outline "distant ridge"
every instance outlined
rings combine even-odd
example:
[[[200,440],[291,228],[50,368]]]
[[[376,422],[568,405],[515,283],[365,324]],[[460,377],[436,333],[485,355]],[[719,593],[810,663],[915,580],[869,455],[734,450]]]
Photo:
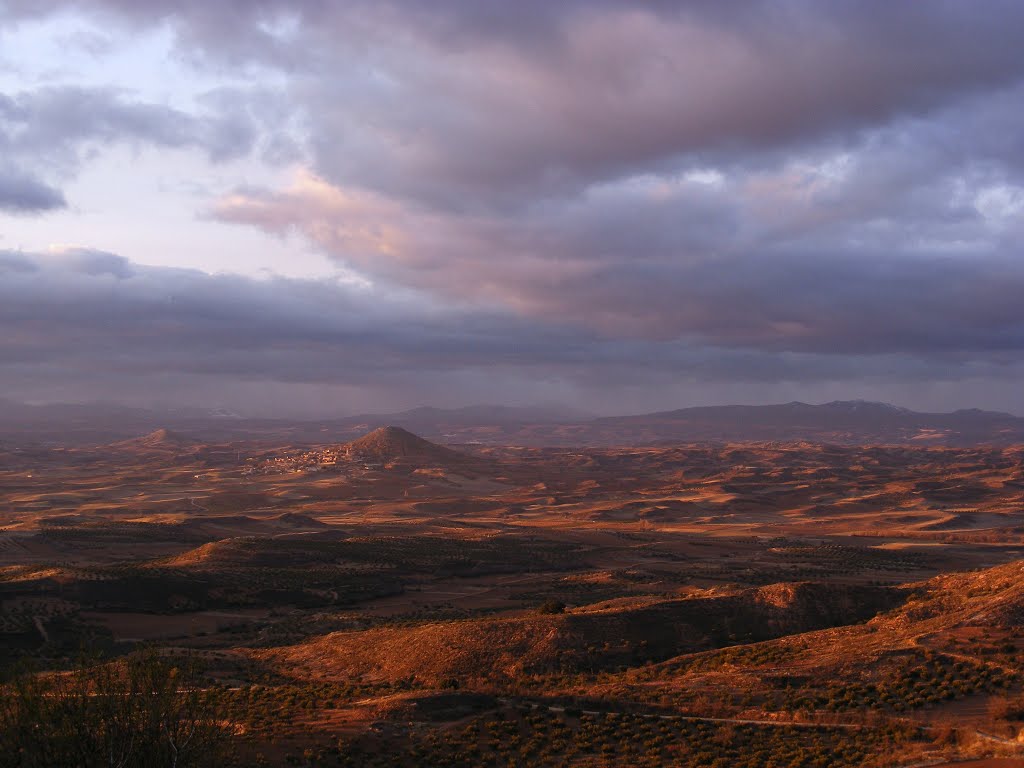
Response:
[[[798,423],[801,419],[813,422],[842,421],[856,423],[865,420],[878,420],[915,422],[962,418],[1024,420],[1007,413],[974,409],[964,409],[948,413],[934,413],[920,412],[883,402],[860,400],[839,400],[820,404],[810,404],[795,400],[784,404],[699,406],[632,416],[608,417],[594,420],[598,422],[622,422],[641,419],[710,419],[742,415],[746,417],[752,417],[759,422],[773,422]]]
[[[365,430],[388,425],[398,426],[420,435],[441,436],[455,433],[469,439],[474,433],[495,434],[511,434],[535,425],[553,426],[558,424],[584,422],[595,418],[592,414],[560,406],[546,406],[524,407],[493,405],[474,405],[455,408],[442,408],[423,406],[399,412],[360,414],[331,421],[340,427],[352,431],[359,429]]]
[[[864,400],[837,400],[816,405],[798,401],[781,404],[701,406],[636,415],[595,418],[563,412],[561,418],[554,414],[479,405],[460,409],[419,408],[399,413],[357,416],[333,422],[340,431],[363,430],[383,424],[399,425],[431,440],[442,436],[446,442],[547,446],[601,445],[644,445],[675,442],[736,442],[797,441],[851,445],[876,444],[941,445],[962,445],[1024,443],[1024,418],[1007,413],[977,409],[964,409],[948,413],[919,412],[884,402]]]
[[[958,444],[1007,443],[1024,441],[1024,419],[1004,413],[974,409],[943,413],[923,413],[885,403],[860,400],[847,400],[814,405],[796,401],[773,405],[735,405],[696,407],[641,415],[597,419],[587,424],[584,434],[595,442],[647,443],[669,441],[803,441],[848,444]]]
[[[391,446],[382,455],[396,457],[427,449],[424,443],[550,446],[643,445],[671,442],[735,442],[798,441],[852,445],[878,444],[939,445],[1024,444],[1024,418],[1012,414],[971,408],[945,413],[919,412],[886,403],[861,400],[839,400],[815,405],[797,401],[779,404],[702,406],[635,415],[596,418],[567,409],[482,406],[448,409],[424,407],[392,414],[374,414],[317,420],[228,418],[211,411],[156,411],[80,405],[27,406],[0,400],[0,442],[9,447],[52,445],[123,445],[135,449],[166,450],[194,445],[248,440],[313,444],[344,443],[377,428],[398,428],[411,437],[392,434],[385,442]],[[369,459],[380,451],[371,444],[376,438],[359,445]],[[446,450],[435,444],[432,451]],[[155,429],[143,438],[134,437]]]

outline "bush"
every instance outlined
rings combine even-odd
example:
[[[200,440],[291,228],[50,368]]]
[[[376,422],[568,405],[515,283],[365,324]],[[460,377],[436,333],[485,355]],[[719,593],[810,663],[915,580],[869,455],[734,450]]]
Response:
[[[560,614],[564,613],[566,606],[564,602],[552,599],[541,604],[538,609],[539,613],[544,614]]]
[[[54,766],[141,768],[198,768],[225,764],[227,732],[213,716],[197,684],[197,668],[193,662],[176,663],[159,657],[155,652],[143,652],[121,663],[88,667],[69,673],[46,675],[25,674],[0,690],[0,768],[46,768]]]

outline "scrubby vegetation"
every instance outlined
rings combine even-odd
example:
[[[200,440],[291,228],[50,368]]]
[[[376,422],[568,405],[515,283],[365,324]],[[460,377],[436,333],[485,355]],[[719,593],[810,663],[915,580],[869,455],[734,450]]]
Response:
[[[610,713],[558,713],[534,711],[525,713],[498,712],[472,719],[467,725],[442,733],[432,732],[415,739],[406,750],[388,754],[377,739],[365,738],[345,743],[342,755],[326,755],[314,765],[381,766],[395,765],[446,768],[478,766],[590,766],[625,765],[653,768],[666,765],[708,768],[804,768],[884,765],[892,750],[916,739],[916,729],[898,726],[869,727],[857,729],[745,725],[695,721],[678,718]]]
[[[816,709],[839,711],[888,710],[898,712],[920,708],[982,692],[993,693],[1006,692],[1018,679],[1017,673],[973,660],[957,659],[936,653],[923,653],[921,659],[914,658],[894,670],[883,673],[873,681],[845,681],[832,684],[820,692],[787,692],[783,706],[787,710]]]
[[[58,766],[141,768],[183,768],[224,765],[228,754],[228,733],[201,694],[198,670],[193,660],[163,658],[154,652],[144,652],[118,663],[89,666],[69,672],[46,675],[24,673],[0,687],[0,765],[4,768],[54,768]]]

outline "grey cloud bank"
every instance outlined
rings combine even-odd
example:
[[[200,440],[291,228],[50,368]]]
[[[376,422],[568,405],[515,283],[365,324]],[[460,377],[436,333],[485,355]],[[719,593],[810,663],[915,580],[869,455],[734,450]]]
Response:
[[[0,342],[0,373],[6,394],[32,399],[111,399],[140,404],[192,402],[191,398],[255,412],[309,415],[319,408],[335,414],[356,407],[378,407],[428,396],[451,405],[488,396],[519,402],[567,397],[610,411],[609,391],[618,392],[617,402],[666,407],[682,398],[711,403],[723,384],[740,399],[777,399],[793,393],[836,392],[853,380],[862,392],[904,393],[892,380],[934,388],[936,407],[944,407],[955,383],[975,397],[1006,404],[1022,366],[1000,348],[948,353],[923,344],[916,354],[874,350],[870,354],[780,351],[756,343],[720,345],[707,341],[617,339],[569,325],[474,308],[448,309],[422,297],[393,298],[371,290],[321,281],[212,276],[197,271],[136,265],[111,254],[74,250],[59,254],[0,253],[0,322],[7,331]],[[317,392],[312,401],[295,393]]]

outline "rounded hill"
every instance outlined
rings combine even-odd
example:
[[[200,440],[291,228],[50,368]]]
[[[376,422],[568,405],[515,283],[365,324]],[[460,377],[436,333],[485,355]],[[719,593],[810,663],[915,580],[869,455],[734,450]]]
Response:
[[[426,440],[404,429],[394,426],[386,426],[375,430],[345,445],[350,456],[370,460],[385,462],[406,458],[424,458],[445,461],[462,458],[461,454]]]

